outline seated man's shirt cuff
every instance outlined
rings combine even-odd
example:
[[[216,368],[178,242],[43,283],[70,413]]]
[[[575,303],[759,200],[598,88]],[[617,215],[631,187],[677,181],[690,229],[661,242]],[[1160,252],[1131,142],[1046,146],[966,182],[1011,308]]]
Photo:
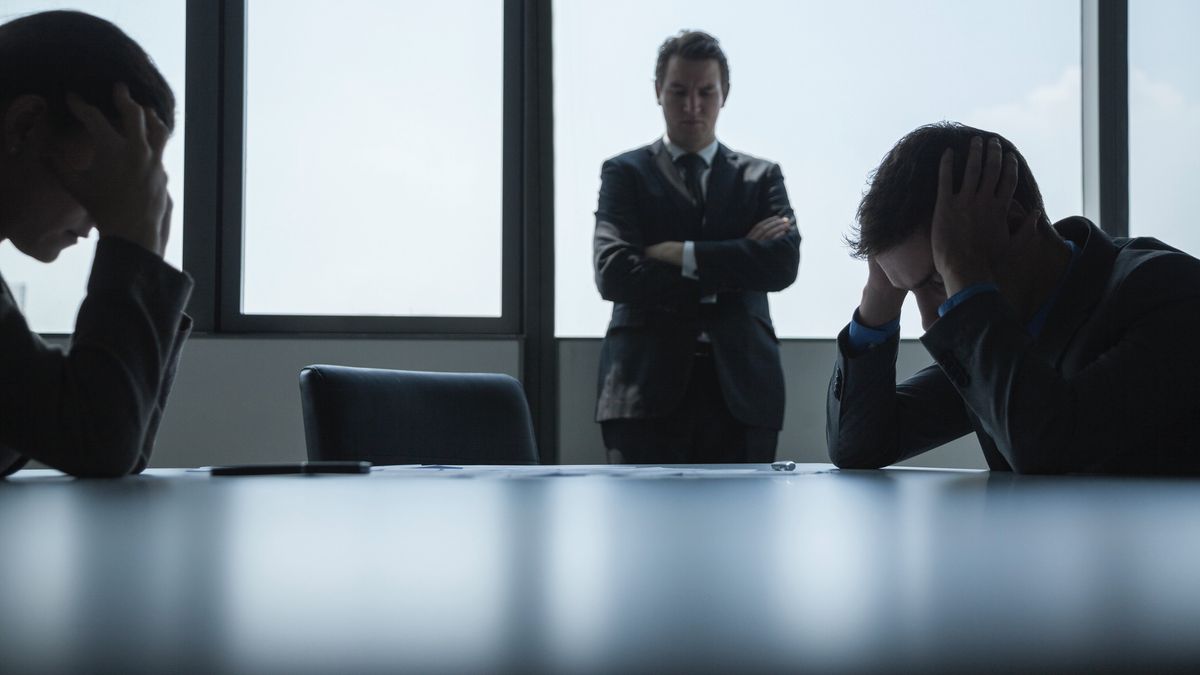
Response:
[[[683,276],[695,280],[699,280],[695,251],[695,241],[686,241],[683,243],[682,260],[682,265],[681,267]]]
[[[999,287],[994,283],[977,283],[969,286],[961,290],[941,304],[938,309],[938,313],[939,317],[944,316],[958,306],[970,298],[981,293],[990,292],[997,292]]]
[[[900,330],[900,321],[899,317],[881,326],[872,328],[861,323],[859,312],[856,308],[849,326],[848,341],[851,348],[856,352],[861,352],[885,342]]]

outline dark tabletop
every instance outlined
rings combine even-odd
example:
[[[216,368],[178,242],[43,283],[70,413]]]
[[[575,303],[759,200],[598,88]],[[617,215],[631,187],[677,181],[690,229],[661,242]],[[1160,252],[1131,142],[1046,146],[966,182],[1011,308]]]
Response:
[[[49,472],[25,471],[0,486],[0,671],[259,672],[631,671],[1180,669],[1200,668],[1200,480],[1067,477],[1045,478],[935,470],[820,471],[831,467],[801,465],[797,471],[670,475],[660,472],[546,476],[536,471],[379,471],[370,475],[217,478],[194,472],[158,471],[123,480],[77,481]]]

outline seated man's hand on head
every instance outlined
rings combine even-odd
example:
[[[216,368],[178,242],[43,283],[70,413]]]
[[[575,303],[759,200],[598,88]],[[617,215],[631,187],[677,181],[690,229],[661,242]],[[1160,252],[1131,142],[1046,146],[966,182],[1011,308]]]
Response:
[[[899,317],[908,291],[895,287],[884,272],[875,257],[868,257],[868,281],[863,291],[861,303],[859,307],[859,318],[867,327],[876,327],[884,325]]]
[[[92,217],[101,236],[115,236],[137,244],[159,256],[163,256],[169,232],[171,201],[167,191],[167,175],[162,164],[162,153],[169,135],[168,127],[150,107],[143,107],[133,100],[126,85],[118,83],[113,89],[113,101],[120,118],[115,128],[101,110],[73,94],[68,94],[67,103],[73,115],[81,122],[93,145],[91,162],[82,163],[76,158],[61,156],[53,158],[55,170],[66,189]]]
[[[1018,181],[1018,164],[1015,154],[1004,152],[998,138],[993,137],[986,143],[978,136],[972,139],[966,162],[962,184],[958,192],[953,190],[954,167],[954,151],[948,147],[942,155],[939,169],[937,198],[930,229],[930,236],[934,266],[941,277],[948,297],[973,284],[996,282],[998,275],[997,265],[1008,251],[1010,237],[1009,218]],[[1025,215],[1033,223],[1041,216],[1037,211]]]

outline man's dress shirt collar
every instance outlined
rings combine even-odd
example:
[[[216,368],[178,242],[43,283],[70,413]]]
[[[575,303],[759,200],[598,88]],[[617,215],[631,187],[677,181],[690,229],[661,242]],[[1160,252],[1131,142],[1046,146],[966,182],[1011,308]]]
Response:
[[[719,141],[715,140],[712,143],[695,153],[701,157],[710,169],[713,162],[719,146]],[[668,135],[664,134],[662,139],[665,146],[673,161],[677,161],[679,157],[689,152],[672,142]]]

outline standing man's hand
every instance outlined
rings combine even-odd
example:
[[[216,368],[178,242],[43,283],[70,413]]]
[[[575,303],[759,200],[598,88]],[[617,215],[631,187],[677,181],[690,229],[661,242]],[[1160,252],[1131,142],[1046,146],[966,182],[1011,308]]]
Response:
[[[755,241],[767,241],[779,238],[785,236],[789,231],[792,225],[790,219],[785,216],[769,216],[753,226],[744,238]]]
[[[1004,152],[998,138],[990,138],[985,151],[982,137],[974,137],[971,142],[961,188],[956,194],[953,190],[954,152],[948,148],[941,157],[937,197],[930,233],[934,266],[944,282],[947,295],[952,296],[968,286],[979,283],[995,283],[995,264],[1007,250],[1009,241],[1008,214],[1017,183],[1018,169],[1015,154]]]
[[[66,189],[90,213],[101,236],[115,236],[131,241],[158,255],[163,255],[169,233],[171,202],[167,190],[167,176],[162,164],[162,153],[169,134],[168,128],[151,108],[141,106],[133,100],[126,85],[116,84],[113,93],[113,101],[120,116],[119,129],[113,127],[103,113],[74,94],[67,95],[67,105],[85,128],[94,144],[94,157],[86,168],[70,167],[63,158],[57,159],[56,170]]]
[[[859,307],[859,319],[865,326],[874,328],[885,325],[899,317],[908,292],[893,285],[875,259],[871,256],[868,260],[869,275],[867,283],[863,291],[861,303]]]
[[[645,247],[644,253],[647,257],[672,265],[679,267],[683,267],[683,242],[677,241],[665,241]]]

